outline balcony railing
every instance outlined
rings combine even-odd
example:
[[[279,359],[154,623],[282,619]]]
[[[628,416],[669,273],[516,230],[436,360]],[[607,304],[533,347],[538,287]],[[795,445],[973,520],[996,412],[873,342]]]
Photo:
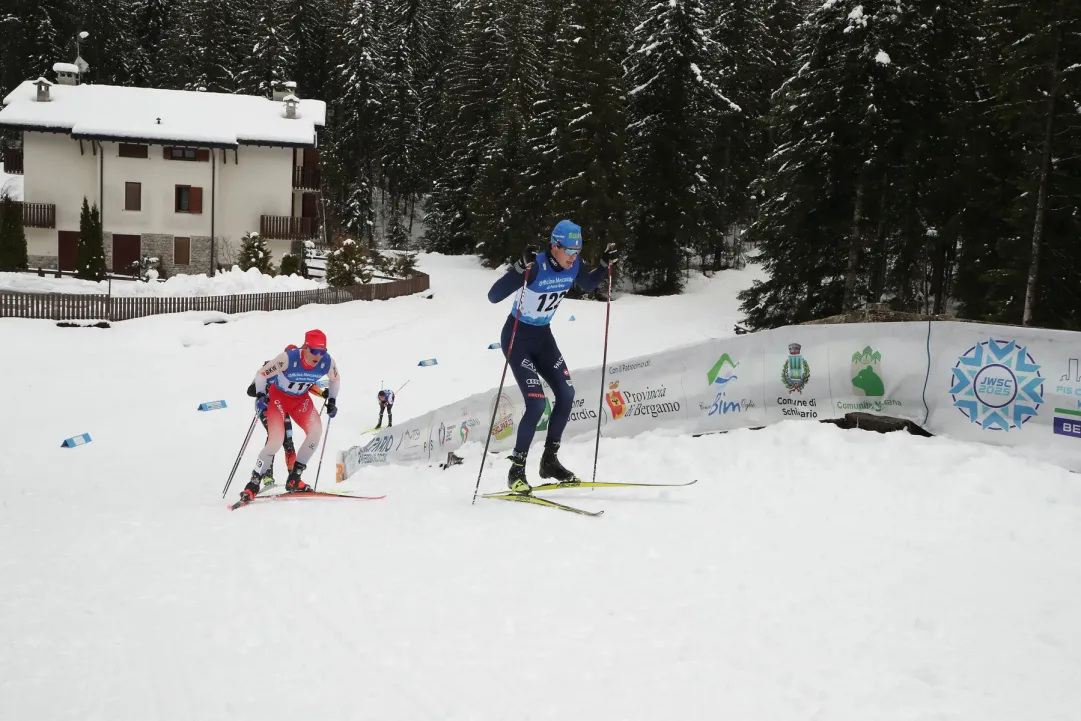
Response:
[[[56,221],[55,204],[33,203],[25,203],[22,204],[22,218],[24,228],[42,228],[51,229],[56,227]]]
[[[0,159],[4,166],[4,172],[8,174],[24,174],[24,157],[22,148],[4,148]]]
[[[299,190],[320,190],[320,169],[315,166],[294,166],[293,188]]]
[[[314,240],[317,236],[318,225],[316,218],[304,217],[273,216],[262,215],[260,225],[260,234],[265,238],[270,239],[293,240]]]

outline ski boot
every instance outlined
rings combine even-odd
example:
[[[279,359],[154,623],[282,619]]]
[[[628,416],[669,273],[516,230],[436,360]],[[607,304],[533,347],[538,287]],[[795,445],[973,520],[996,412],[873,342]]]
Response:
[[[272,461],[263,475],[262,475],[261,479],[264,489],[274,486],[275,482],[273,470],[273,463]],[[253,471],[253,479],[256,475]]]
[[[577,477],[560,463],[557,456],[560,442],[547,442],[539,464],[539,475],[545,479],[554,479],[562,485],[572,485],[579,481]]]
[[[514,452],[510,455],[511,467],[509,471],[507,485],[511,492],[526,495],[531,493],[532,489],[526,478],[526,462],[527,452],[522,453]]]
[[[296,458],[296,454],[295,447],[290,445],[285,448],[285,459],[287,470],[292,471],[295,463]]]
[[[249,481],[240,494],[240,500],[245,503],[252,501],[261,490],[260,482],[263,478],[257,472],[253,472]]]
[[[286,484],[286,492],[311,492],[313,489],[300,478],[302,472],[306,469],[306,465],[299,462],[295,462],[293,467],[289,474]]]

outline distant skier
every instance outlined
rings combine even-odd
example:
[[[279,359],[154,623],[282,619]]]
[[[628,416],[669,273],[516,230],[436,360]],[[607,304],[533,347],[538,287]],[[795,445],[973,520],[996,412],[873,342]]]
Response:
[[[603,252],[599,266],[591,271],[585,270],[580,261],[582,242],[581,228],[569,220],[561,220],[552,231],[548,250],[541,252],[529,245],[503,277],[496,281],[488,293],[489,301],[497,304],[513,294],[517,297],[501,332],[501,346],[505,356],[510,348],[509,365],[525,400],[525,410],[519,426],[508,478],[508,488],[519,493],[528,493],[532,490],[526,478],[525,466],[527,456],[535,431],[546,405],[540,377],[545,379],[554,392],[555,402],[549,419],[544,451],[539,466],[540,478],[554,478],[561,482],[572,481],[576,476],[561,464],[557,457],[562,435],[570,416],[574,394],[572,379],[549,325],[564,297],[574,284],[588,292],[596,289],[607,274],[609,265],[617,260],[616,244],[609,244]],[[511,334],[519,308],[517,296],[524,282],[526,287],[517,328],[511,349]]]
[[[328,380],[326,408],[329,418],[335,417],[337,411],[336,400],[340,384],[340,378],[336,364],[326,350],[326,336],[321,330],[313,329],[305,334],[304,345],[298,349],[288,350],[263,365],[255,377],[257,411],[266,411],[268,439],[258,458],[250,480],[241,494],[241,500],[251,501],[260,489],[260,483],[270,467],[276,453],[284,442],[286,419],[291,417],[305,433],[304,445],[298,452],[286,484],[286,490],[290,492],[304,492],[313,490],[300,478],[319,443],[322,433],[320,414],[309,391],[324,375]]]
[[[395,399],[395,395],[393,391],[388,389],[378,391],[379,415],[378,424],[374,427],[378,429],[382,427],[384,409],[387,412],[388,428],[393,426],[392,414],[392,410]]]
[[[291,419],[287,415],[284,422],[285,436],[283,443],[287,470],[291,471],[295,463],[296,453],[292,437],[293,428]],[[272,457],[269,465],[263,477],[264,484],[269,485],[274,482],[273,473],[274,456]],[[268,432],[269,441],[269,433],[266,409],[259,410],[259,420]],[[252,381],[247,390],[247,394],[254,399],[257,394],[256,383]],[[285,351],[297,349],[296,345],[291,344],[285,347]],[[264,364],[270,362],[264,360]]]

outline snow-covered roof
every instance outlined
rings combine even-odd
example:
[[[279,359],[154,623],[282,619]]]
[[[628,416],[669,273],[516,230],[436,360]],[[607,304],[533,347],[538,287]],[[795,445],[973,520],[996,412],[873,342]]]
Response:
[[[322,100],[299,100],[296,118],[286,118],[284,103],[257,96],[97,85],[53,85],[50,89],[51,102],[37,102],[36,81],[25,81],[4,98],[0,118],[0,126],[70,133],[75,138],[105,140],[122,139],[149,142],[170,142],[229,148],[242,144],[253,144],[310,147],[316,144],[315,128],[325,126],[326,106]]]
[[[75,64],[71,63],[58,62],[53,65],[53,71],[59,73],[63,72],[77,74],[79,73],[79,68]]]

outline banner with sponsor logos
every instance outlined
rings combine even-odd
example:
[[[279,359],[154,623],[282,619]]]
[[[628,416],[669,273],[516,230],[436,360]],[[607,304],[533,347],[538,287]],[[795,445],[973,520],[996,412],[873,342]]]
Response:
[[[931,359],[927,395],[932,399],[926,426],[933,433],[940,432],[953,438],[1034,449],[1042,459],[1081,471],[1081,333],[951,322],[933,324],[931,328]]]
[[[600,367],[569,370],[576,393],[563,439],[595,435],[599,419],[603,436],[627,436],[662,428],[693,434],[762,426],[785,420],[820,421],[858,411],[910,420],[932,432],[964,440],[1037,447],[1045,459],[1081,471],[1081,334],[978,324],[914,322],[795,326],[722,339],[713,339],[607,365],[602,393]],[[522,394],[512,381],[496,399],[495,389],[473,395],[375,435],[363,445],[339,453],[339,481],[367,466],[389,463],[440,462],[468,441],[482,442],[495,410],[490,449],[497,452],[512,449],[525,406]],[[535,429],[534,442],[544,441],[553,407],[551,389],[542,382],[547,404]]]

